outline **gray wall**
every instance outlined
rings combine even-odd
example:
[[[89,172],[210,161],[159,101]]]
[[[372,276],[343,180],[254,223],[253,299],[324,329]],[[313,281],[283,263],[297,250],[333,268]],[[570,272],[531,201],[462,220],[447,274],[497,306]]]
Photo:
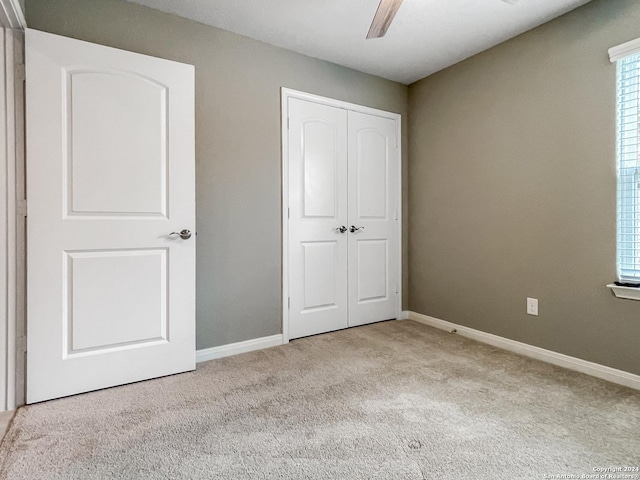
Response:
[[[197,348],[206,348],[281,333],[281,198],[280,99],[280,87],[287,87],[406,115],[408,90],[406,86],[297,54],[221,30],[120,0],[27,0],[26,13],[29,27],[97,43],[192,64],[196,66],[197,278]],[[405,153],[407,147],[405,127],[403,142]],[[403,165],[408,161],[404,154]]]
[[[636,0],[599,0],[410,86],[409,206],[410,310],[620,369],[640,374],[640,302],[616,299],[605,285],[616,279],[615,68],[608,60],[607,49],[640,36],[640,3]],[[539,317],[525,315],[525,297],[539,298]]]

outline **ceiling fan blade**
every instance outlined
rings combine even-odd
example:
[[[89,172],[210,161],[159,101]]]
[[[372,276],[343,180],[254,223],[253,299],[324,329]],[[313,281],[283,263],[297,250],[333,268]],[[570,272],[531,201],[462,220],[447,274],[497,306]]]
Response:
[[[366,38],[368,39],[384,37],[392,21],[401,5],[403,0],[381,0],[377,10]]]

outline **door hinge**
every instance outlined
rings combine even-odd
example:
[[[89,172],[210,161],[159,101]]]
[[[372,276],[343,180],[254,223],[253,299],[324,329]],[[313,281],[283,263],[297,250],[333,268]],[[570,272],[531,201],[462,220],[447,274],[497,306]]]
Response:
[[[16,339],[16,347],[17,351],[21,353],[25,353],[27,350],[27,337],[25,336],[21,336]]]
[[[287,211],[288,218],[290,218],[290,208],[288,208]]]
[[[14,70],[15,76],[17,81],[22,82],[24,82],[26,77],[25,72],[25,65],[21,63],[17,64],[15,64]]]
[[[27,215],[27,201],[25,200],[18,200],[16,203],[16,211],[18,215],[26,217]]]

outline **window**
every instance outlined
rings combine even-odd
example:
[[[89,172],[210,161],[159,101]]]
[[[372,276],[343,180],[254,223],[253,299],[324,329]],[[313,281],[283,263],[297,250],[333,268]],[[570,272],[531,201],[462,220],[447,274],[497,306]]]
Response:
[[[611,61],[617,64],[616,94],[617,192],[617,275],[620,282],[640,284],[640,148],[640,38],[610,49],[609,53]],[[633,294],[627,292],[626,298],[640,299],[640,289],[633,288]],[[614,288],[614,292],[619,297],[619,289]]]
[[[623,282],[640,282],[640,156],[639,149],[640,115],[639,111],[640,103],[639,95],[640,77],[640,53],[623,57],[617,61],[617,163],[618,182],[617,203],[617,268],[619,280]]]

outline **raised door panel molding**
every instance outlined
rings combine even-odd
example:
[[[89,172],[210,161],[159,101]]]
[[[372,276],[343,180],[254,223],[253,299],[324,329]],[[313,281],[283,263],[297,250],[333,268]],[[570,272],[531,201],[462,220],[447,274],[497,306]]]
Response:
[[[387,154],[389,150],[386,137],[376,130],[367,128],[357,131],[357,141],[357,185],[359,186],[357,194],[357,220],[370,219],[388,220],[388,191],[388,175],[389,159]]]
[[[167,182],[168,160],[167,150],[168,134],[167,101],[168,89],[165,85],[126,71],[101,71],[94,69],[66,69],[64,86],[65,102],[63,127],[66,140],[63,155],[65,166],[65,214],[70,217],[113,216],[167,217]],[[121,148],[126,143],[129,149]]]

